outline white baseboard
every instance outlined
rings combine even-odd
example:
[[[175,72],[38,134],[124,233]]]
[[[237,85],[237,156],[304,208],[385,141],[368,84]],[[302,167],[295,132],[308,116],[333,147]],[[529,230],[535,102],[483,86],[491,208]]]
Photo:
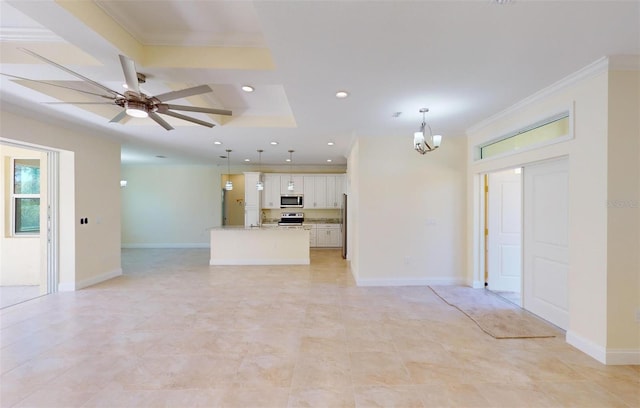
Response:
[[[67,291],[74,291],[88,287],[122,275],[123,272],[121,268],[113,270],[78,282],[66,283],[59,283],[58,287],[58,291],[62,292]]]
[[[640,349],[608,349],[605,347],[598,345],[587,339],[571,331],[567,331],[566,338],[567,343],[573,346],[602,363],[608,365],[640,365]]]
[[[474,280],[470,286],[475,289],[482,288],[486,287],[485,286],[485,283],[481,281],[478,281]]]
[[[216,266],[249,265],[310,265],[310,258],[292,259],[286,258],[288,259],[214,259],[210,259],[209,265]]]
[[[210,248],[210,243],[205,243],[137,243],[121,244],[121,248],[126,249],[150,249],[159,248],[157,249],[172,248],[178,249],[185,248]]]
[[[390,287],[395,286],[417,286],[440,285],[465,285],[466,283],[465,278],[455,278],[444,277],[440,278],[409,278],[379,279],[365,279],[355,278],[357,286],[375,286],[382,287],[386,286]]]

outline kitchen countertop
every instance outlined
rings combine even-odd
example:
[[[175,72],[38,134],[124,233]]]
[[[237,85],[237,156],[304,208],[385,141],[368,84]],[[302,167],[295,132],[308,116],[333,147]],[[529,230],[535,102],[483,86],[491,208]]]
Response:
[[[250,227],[238,226],[221,226],[217,227],[212,227],[208,230],[222,231],[226,230],[231,231],[237,231],[244,230],[249,231],[272,230],[274,228],[266,227],[254,226]],[[287,226],[280,229],[303,229],[303,226]],[[270,224],[273,226],[274,224]]]
[[[341,219],[337,218],[304,218],[304,224],[340,224],[342,223]],[[280,220],[278,217],[277,219],[271,218],[267,218],[262,220],[262,224],[277,224]]]

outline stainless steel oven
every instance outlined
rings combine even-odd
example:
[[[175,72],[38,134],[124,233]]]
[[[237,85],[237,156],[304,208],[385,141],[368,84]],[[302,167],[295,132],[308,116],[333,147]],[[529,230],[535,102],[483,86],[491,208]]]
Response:
[[[304,213],[286,212],[282,212],[280,222],[277,224],[280,226],[302,226],[304,221]]]

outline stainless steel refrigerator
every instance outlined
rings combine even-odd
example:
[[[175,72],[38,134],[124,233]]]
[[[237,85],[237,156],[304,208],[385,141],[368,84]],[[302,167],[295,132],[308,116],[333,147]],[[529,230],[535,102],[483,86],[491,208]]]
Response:
[[[347,259],[347,204],[348,198],[347,194],[343,194],[342,203],[342,241],[342,255],[343,259]]]

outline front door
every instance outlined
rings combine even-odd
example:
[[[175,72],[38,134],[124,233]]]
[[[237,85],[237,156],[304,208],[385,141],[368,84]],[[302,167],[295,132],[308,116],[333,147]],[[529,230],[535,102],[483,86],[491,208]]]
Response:
[[[524,292],[523,307],[563,329],[568,329],[568,283],[569,249],[568,226],[568,200],[569,172],[568,158],[524,166],[524,173]]]

